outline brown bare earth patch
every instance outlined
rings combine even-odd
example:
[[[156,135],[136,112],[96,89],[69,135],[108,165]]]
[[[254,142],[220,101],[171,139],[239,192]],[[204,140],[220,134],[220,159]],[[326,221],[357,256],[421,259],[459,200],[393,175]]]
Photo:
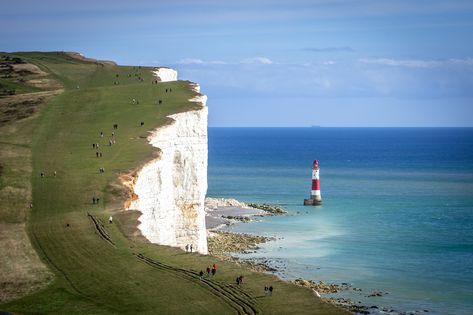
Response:
[[[42,104],[49,102],[51,98],[64,91],[61,83],[53,78],[47,73],[34,64],[28,63],[19,57],[3,56],[0,60],[0,74],[2,81],[0,81],[0,126],[29,117],[35,114]]]
[[[33,64],[25,63],[21,64],[12,64],[12,67],[13,73],[19,74],[23,73],[24,74],[32,74],[36,75],[47,76],[48,74],[40,69],[39,67]]]
[[[56,80],[52,79],[44,78],[38,78],[34,79],[31,79],[27,81],[26,82],[32,86],[39,88],[46,89],[52,88],[56,88],[57,89],[61,87]]]
[[[33,248],[27,236],[24,223],[14,224],[10,224],[0,223],[0,247],[1,251],[0,260],[0,302],[11,300],[32,292],[42,287],[53,279],[53,275],[40,260]]]
[[[35,114],[41,105],[45,104],[51,100],[51,98],[59,94],[64,90],[59,89],[58,90],[38,92],[15,95],[0,98],[0,126],[5,125],[11,122],[29,117]]]
[[[0,59],[0,98],[33,92],[37,92],[39,90],[57,90],[62,88],[62,84],[57,80],[51,78],[49,74],[41,69],[36,65],[27,62],[20,57],[2,56]]]

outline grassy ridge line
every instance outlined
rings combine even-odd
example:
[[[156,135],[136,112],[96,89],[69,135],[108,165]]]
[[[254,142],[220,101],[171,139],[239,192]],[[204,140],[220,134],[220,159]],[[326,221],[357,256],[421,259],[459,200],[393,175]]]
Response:
[[[152,85],[150,69],[78,62],[56,55],[33,53],[26,57],[61,79],[66,88],[65,92],[53,100],[41,113],[33,140],[33,195],[34,205],[29,226],[30,235],[34,237],[36,246],[44,260],[56,274],[56,280],[47,289],[8,304],[1,305],[0,309],[25,314],[41,313],[48,314],[100,314],[133,313],[148,314],[165,313],[228,314],[237,312],[233,306],[193,278],[182,278],[177,270],[162,270],[144,263],[136,257],[140,254],[165,265],[195,273],[215,262],[214,258],[197,254],[187,255],[176,249],[127,239],[120,228],[130,223],[119,219],[113,225],[105,224],[104,229],[116,246],[111,245],[102,239],[87,214],[105,223],[109,214],[105,206],[121,198],[118,191],[109,188],[117,179],[117,174],[137,167],[140,162],[152,157],[153,149],[146,141],[147,131],[167,122],[166,115],[193,109],[196,105],[186,101],[196,94],[186,82],[179,81]],[[335,314],[343,312],[314,298],[311,292],[280,281],[274,277],[251,272],[231,263],[217,262],[220,270],[212,281],[222,286],[232,283],[237,275],[244,274],[247,281],[242,290],[263,313],[294,313]],[[109,136],[115,123],[119,125],[116,135],[116,144],[111,147],[107,146],[108,138],[99,138],[100,130]],[[264,284],[271,284],[277,288],[272,298],[261,297]],[[96,158],[92,145],[95,141],[100,143],[104,158]],[[91,205],[91,199],[94,194],[101,197],[101,205]],[[137,81],[134,73],[139,73],[145,82]],[[98,174],[98,167],[105,167],[105,174]],[[139,100],[139,105],[130,104],[133,97]],[[163,91],[170,86],[173,90],[172,95]],[[158,98],[164,101],[160,107],[155,103]],[[145,121],[145,128],[140,127],[139,121]],[[40,172],[45,172],[46,178],[39,177]],[[119,79],[120,85],[112,84]],[[57,172],[56,178],[51,174]]]

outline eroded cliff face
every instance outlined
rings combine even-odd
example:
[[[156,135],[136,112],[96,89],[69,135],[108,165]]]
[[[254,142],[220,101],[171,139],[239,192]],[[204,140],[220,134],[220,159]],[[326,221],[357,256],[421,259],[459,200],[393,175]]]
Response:
[[[202,109],[171,115],[172,123],[157,129],[148,137],[149,143],[160,150],[160,156],[145,165],[138,172],[133,185],[135,199],[128,205],[128,209],[135,209],[141,212],[139,228],[144,236],[150,241],[155,243],[183,248],[188,244],[192,244],[195,251],[207,254],[207,241],[205,223],[204,201],[207,189],[207,159],[208,155],[207,132],[207,120],[208,112],[205,95],[200,95],[190,100],[202,103]],[[195,84],[194,89],[199,92],[199,87]]]

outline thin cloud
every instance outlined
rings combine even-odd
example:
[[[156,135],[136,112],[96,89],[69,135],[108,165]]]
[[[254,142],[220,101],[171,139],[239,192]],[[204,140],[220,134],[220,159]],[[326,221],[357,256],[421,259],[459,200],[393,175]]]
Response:
[[[236,65],[255,64],[266,65],[277,64],[270,59],[266,57],[252,57],[243,59],[238,62],[230,62],[218,60],[205,60],[197,58],[183,58],[176,62],[176,64],[183,65]]]
[[[439,65],[439,61],[427,60],[404,59],[375,58],[363,58],[358,61],[367,64],[375,64],[389,66],[399,66],[415,68],[430,68],[435,67]]]
[[[222,65],[226,64],[226,62],[218,60],[208,61],[196,58],[185,58],[178,61],[177,60],[177,64],[186,65]]]
[[[266,57],[255,57],[251,58],[242,59],[240,63],[245,64],[259,64],[268,65],[273,64],[273,61],[270,59]]]
[[[468,58],[464,59],[449,59],[449,63],[452,64],[465,65],[469,66],[473,66],[473,58]]]
[[[388,66],[396,66],[412,68],[433,68],[442,66],[453,65],[469,66],[473,66],[473,58],[459,59],[437,60],[408,59],[401,59],[379,58],[363,58],[358,61],[367,64],[374,64]]]
[[[302,49],[303,51],[314,52],[354,52],[354,49],[348,46],[341,46],[337,47],[306,47]]]

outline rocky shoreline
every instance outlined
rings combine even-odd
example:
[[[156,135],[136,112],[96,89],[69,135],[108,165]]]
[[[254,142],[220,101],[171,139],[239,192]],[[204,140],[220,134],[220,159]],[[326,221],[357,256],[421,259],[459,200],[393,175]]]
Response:
[[[208,248],[209,254],[226,261],[232,261],[238,264],[243,265],[254,271],[261,272],[272,272],[277,271],[263,262],[255,260],[245,260],[231,255],[231,253],[247,253],[259,249],[258,245],[273,240],[273,238],[255,235],[218,231],[213,231],[208,233]]]
[[[282,207],[275,205],[250,203],[248,204],[241,202],[235,199],[215,198],[211,198],[207,197],[205,200],[206,224],[206,228],[211,231],[218,230],[223,227],[242,222],[250,222],[259,217],[285,214],[286,212]]]
[[[258,245],[269,241],[273,239],[269,237],[255,235],[234,233],[222,231],[212,231],[210,236],[208,239],[209,254],[216,256],[221,256],[228,255],[228,253],[246,253],[259,249]]]
[[[250,203],[246,206],[253,208],[262,210],[266,212],[267,212],[268,215],[281,215],[287,213],[287,211],[283,208],[277,205],[273,205],[262,203],[264,204]]]
[[[248,234],[220,231],[223,227],[243,222],[246,223],[253,221],[255,217],[278,215],[286,213],[285,210],[278,206],[247,204],[234,199],[216,198],[205,198],[205,204],[208,244],[208,248],[209,254],[216,256],[223,260],[232,261],[244,265],[253,270],[259,272],[274,272],[279,271],[270,265],[267,259],[241,259],[231,254],[241,254],[253,252],[259,249],[259,245],[273,240],[276,238]]]

